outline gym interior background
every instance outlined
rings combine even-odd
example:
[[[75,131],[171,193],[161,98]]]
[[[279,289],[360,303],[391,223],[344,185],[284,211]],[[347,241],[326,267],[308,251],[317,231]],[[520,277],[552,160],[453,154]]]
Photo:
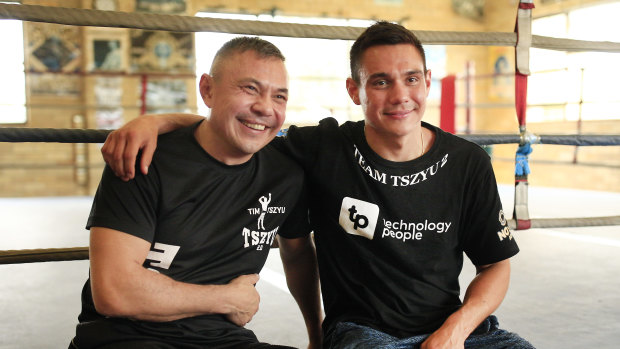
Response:
[[[115,128],[141,114],[171,111],[204,112],[196,93],[196,77],[206,71],[215,49],[227,38],[226,34],[160,32],[132,29],[69,26],[54,24],[3,20],[3,33],[5,58],[2,86],[0,127],[71,128]],[[513,32],[518,2],[514,0],[315,0],[311,1],[133,0],[22,0],[21,4],[127,11],[301,22],[333,25],[366,26],[373,20],[381,19],[398,22],[413,30],[497,32]],[[527,130],[539,134],[620,134],[620,97],[609,88],[620,76],[615,53],[575,53],[532,49]],[[425,120],[438,126],[442,77],[456,76],[456,133],[519,133],[514,107],[514,48],[494,46],[451,46],[427,45],[429,64],[433,77],[431,97]],[[92,195],[98,183],[103,165],[98,144],[19,143],[0,143],[0,197],[27,197]],[[359,109],[350,102],[344,87],[347,71],[349,41],[267,37],[283,49],[291,76],[291,96],[286,123],[311,124],[326,116],[333,116],[342,121],[361,118]],[[530,159],[529,185],[620,192],[620,147],[584,147],[536,145]],[[618,1],[583,0],[535,0],[533,34],[588,40],[620,41],[620,31],[613,15],[620,13]],[[490,148],[499,183],[514,184],[514,156],[517,145],[496,145]]]

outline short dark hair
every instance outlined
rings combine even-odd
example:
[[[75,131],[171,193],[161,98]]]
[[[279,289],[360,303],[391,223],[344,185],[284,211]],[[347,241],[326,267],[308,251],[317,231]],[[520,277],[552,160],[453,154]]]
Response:
[[[361,61],[363,53],[370,47],[382,45],[411,44],[419,51],[422,58],[425,72],[427,72],[425,52],[420,40],[409,30],[398,24],[391,23],[386,21],[379,21],[367,28],[356,40],[350,50],[350,59],[351,77],[356,83],[360,84],[360,77]]]
[[[228,41],[218,50],[213,60],[211,71],[211,75],[214,76],[217,69],[217,61],[229,57],[234,54],[238,53],[242,53],[246,51],[253,51],[261,58],[271,58],[271,57],[279,59],[284,62],[285,58],[279,49],[275,45],[268,41],[255,37],[250,37],[244,36],[242,37],[238,37]]]

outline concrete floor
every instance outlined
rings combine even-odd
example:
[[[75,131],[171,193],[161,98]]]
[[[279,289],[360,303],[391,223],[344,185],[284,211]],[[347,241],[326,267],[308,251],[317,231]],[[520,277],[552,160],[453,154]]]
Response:
[[[502,327],[518,333],[529,340],[538,348],[591,348],[606,349],[617,348],[620,341],[620,290],[620,226],[602,227],[537,229],[514,232],[522,250],[513,260],[511,288],[503,304],[497,312]],[[68,261],[0,266],[0,349],[66,348],[73,334],[79,310],[79,296],[82,285],[88,274],[88,261]],[[0,199],[0,250],[84,246],[88,244],[88,234],[84,227],[92,199],[88,197],[56,198]],[[258,286],[262,296],[261,309],[249,325],[263,341],[300,347],[306,346],[305,327],[294,301],[286,289],[278,252],[274,250],[270,255]],[[578,217],[620,215],[620,193],[610,193],[529,187],[530,215],[535,218]],[[512,212],[513,186],[500,186],[505,212]],[[466,263],[461,279],[464,286],[474,275],[474,268]]]

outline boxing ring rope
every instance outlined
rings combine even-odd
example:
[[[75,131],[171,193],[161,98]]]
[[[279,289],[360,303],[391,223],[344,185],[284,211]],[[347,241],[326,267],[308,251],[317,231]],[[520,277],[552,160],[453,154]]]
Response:
[[[0,265],[7,264],[17,264],[42,262],[63,261],[84,260],[89,259],[89,247],[74,247],[72,248],[61,248],[39,249],[15,250],[6,250],[0,251]]]
[[[514,33],[490,32],[413,31],[424,44],[445,45],[467,45],[510,46],[515,47],[517,68],[516,79],[517,112],[520,126],[520,134],[458,135],[480,145],[503,144],[520,144],[519,148],[533,144],[548,144],[582,146],[620,146],[620,135],[535,135],[525,130],[525,98],[523,85],[527,86],[527,76],[529,72],[529,47],[566,51],[590,51],[620,53],[620,43],[601,41],[587,41],[546,37],[531,34],[531,18],[532,0],[522,0],[519,5],[516,28]],[[0,19],[12,19],[70,25],[127,28],[183,32],[218,32],[255,35],[354,40],[366,28],[251,21],[192,17],[188,16],[136,13],[28,5],[0,4]],[[111,131],[90,129],[16,128],[0,128],[0,142],[102,143]],[[79,260],[88,259],[88,247],[0,251],[0,264]],[[527,212],[527,194],[525,194],[525,206],[527,218],[527,228],[541,228],[583,226],[620,225],[620,216],[579,218],[543,219],[529,219]],[[524,229],[519,219],[512,219],[507,222],[511,229]],[[517,204],[518,190],[515,186],[515,209]],[[522,155],[527,163],[527,154]]]
[[[354,40],[362,33],[365,28],[355,27],[300,24],[192,17],[188,16],[110,11],[30,5],[0,4],[0,19],[14,19],[26,21],[52,23],[79,26],[111,27],[183,32],[215,32],[256,35],[310,38]],[[517,33],[499,32],[469,32],[412,30],[424,44],[445,45],[517,46]],[[531,35],[532,47],[566,51],[591,51],[620,53],[620,43],[603,41],[586,41]]]
[[[561,135],[543,134],[537,135],[532,133],[528,133],[524,135],[514,134],[459,134],[458,136],[480,145],[507,144],[520,144],[526,142],[534,144],[546,144],[580,146],[616,146],[620,145],[620,135],[589,134],[569,135]],[[113,130],[93,129],[66,129],[44,128],[27,128],[8,127],[4,128],[0,128],[0,142],[42,142],[65,143],[103,143],[108,135]]]

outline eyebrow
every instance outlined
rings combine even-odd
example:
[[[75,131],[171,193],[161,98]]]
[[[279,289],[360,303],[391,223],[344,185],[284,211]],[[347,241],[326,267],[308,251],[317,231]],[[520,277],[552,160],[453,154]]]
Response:
[[[369,79],[384,78],[391,76],[389,74],[384,72],[379,72],[381,73],[377,73],[370,75]],[[411,71],[407,71],[405,75],[407,76],[414,75],[424,75],[423,71],[421,70],[409,70]]]
[[[240,83],[249,83],[247,82],[253,83],[257,85],[262,88],[264,85],[264,84],[257,80],[253,78],[244,78],[239,80]],[[281,87],[276,90],[280,93],[284,93],[288,94],[289,91],[288,88]]]

